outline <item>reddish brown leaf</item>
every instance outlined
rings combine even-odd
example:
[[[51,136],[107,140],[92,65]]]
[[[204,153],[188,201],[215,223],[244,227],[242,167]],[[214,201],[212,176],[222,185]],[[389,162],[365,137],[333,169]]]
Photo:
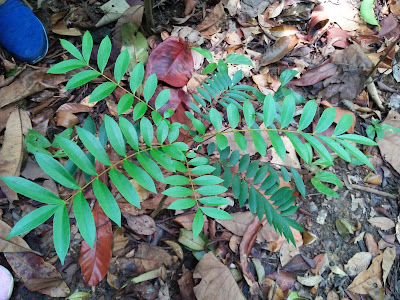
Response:
[[[334,39],[340,38],[340,40],[338,40],[331,45],[341,48],[345,48],[349,46],[347,39],[349,36],[348,32],[339,28],[332,28],[327,31],[327,40],[328,42]]]
[[[195,299],[195,296],[193,290],[194,284],[192,271],[186,270],[182,276],[178,281],[179,286],[180,294],[183,300],[190,300]]]
[[[264,55],[260,63],[260,66],[264,66],[278,61],[282,58],[297,45],[298,41],[298,39],[296,35],[289,35],[291,36],[286,36],[279,38],[276,42]]]
[[[278,271],[280,272],[275,272],[271,274],[266,275],[266,278],[269,278],[275,281],[282,290],[284,293],[287,289],[288,290],[295,284],[296,280],[296,279],[294,276],[287,272],[283,270]]]
[[[96,239],[93,248],[91,248],[86,241],[83,241],[81,247],[81,251],[79,259],[79,263],[81,267],[81,272],[84,276],[84,280],[88,286],[94,286],[104,278],[107,272],[112,256],[112,246],[113,238],[111,222],[97,202],[96,202],[92,211],[96,226]]]
[[[298,254],[292,258],[282,269],[283,269],[288,272],[293,272],[309,270],[309,269],[317,267],[316,266],[316,265],[312,260],[306,259],[300,254]],[[310,267],[310,263],[312,264]]]
[[[372,254],[374,257],[379,255],[382,254],[382,253],[377,244],[374,238],[370,233],[366,233],[364,237],[364,241],[367,248],[368,252]]]
[[[146,78],[153,73],[156,73],[158,80],[163,81],[175,87],[183,87],[188,81],[194,68],[194,65],[191,51],[187,43],[182,39],[175,37],[170,37],[155,48],[150,55],[147,65],[146,72]]]
[[[329,62],[321,65],[315,68],[309,70],[300,77],[302,78],[296,79],[291,81],[290,84],[297,86],[309,86],[317,83],[335,74],[337,70],[337,66],[334,64]]]
[[[311,17],[309,25],[309,30],[308,34],[312,37],[317,30],[321,29],[326,25],[328,24],[329,20],[329,18],[327,12],[325,12],[323,5],[319,5],[315,7],[311,15]]]

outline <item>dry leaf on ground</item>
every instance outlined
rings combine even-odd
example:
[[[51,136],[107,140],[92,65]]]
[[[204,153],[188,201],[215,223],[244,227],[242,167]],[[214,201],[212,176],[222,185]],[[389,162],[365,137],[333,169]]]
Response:
[[[299,283],[305,286],[312,287],[320,283],[320,282],[325,279],[320,275],[317,275],[313,276],[308,276],[300,277],[302,276],[297,276],[297,279]]]
[[[267,50],[263,57],[260,63],[260,66],[265,66],[278,61],[282,58],[297,45],[298,41],[298,39],[296,35],[289,35],[291,36],[286,36],[279,38],[271,48]]]
[[[390,219],[386,217],[373,217],[368,220],[368,222],[372,225],[381,229],[382,230],[389,230],[395,227],[395,222]]]
[[[383,138],[377,142],[382,156],[386,161],[388,161],[395,170],[400,173],[400,157],[398,154],[398,150],[400,147],[400,133],[392,133],[386,132]],[[392,126],[399,128],[400,126],[400,114],[393,110],[391,110],[383,123]]]
[[[207,252],[197,265],[192,278],[201,279],[200,283],[194,287],[194,292],[198,300],[205,300],[209,299],[218,300],[223,300],[227,299],[234,300],[243,300],[247,299],[243,295],[231,273],[228,267],[218,261],[218,260],[212,252]]]
[[[360,273],[347,288],[350,292],[364,295],[369,293],[369,291],[382,287],[382,280],[381,282],[382,274],[382,268],[381,266],[383,255],[379,255],[373,259],[371,266],[367,270]]]
[[[151,217],[147,215],[133,216],[129,214],[124,213],[123,215],[127,220],[128,225],[134,232],[138,234],[149,235],[153,234],[155,232],[155,228],[156,226],[154,221]]]
[[[359,252],[354,255],[347,263],[344,267],[346,272],[349,276],[355,276],[362,272],[366,270],[370,264],[372,259],[372,254],[368,252]]]
[[[53,265],[45,261],[39,256],[33,253],[24,252],[26,253],[5,253],[6,258],[13,270],[22,280],[28,289],[53,297],[66,297],[71,293],[66,283],[62,279],[60,274]]]
[[[113,238],[112,253],[115,254],[116,252],[125,248],[129,241],[129,237],[124,236],[125,228],[123,227],[117,227],[114,232],[113,234]]]
[[[100,8],[105,14],[96,25],[96,27],[100,27],[106,25],[115,21],[119,19],[122,15],[130,6],[125,0],[111,0],[101,6]]]
[[[30,252],[38,254],[36,255],[41,255],[41,254],[31,249],[29,245],[27,244],[23,238],[19,236],[15,236],[9,239],[6,239],[7,235],[11,232],[11,227],[6,223],[1,220],[0,221],[0,252],[13,253],[26,252]]]
[[[211,13],[209,13],[203,21],[195,27],[195,30],[199,31],[205,38],[210,39],[213,34],[219,31],[220,31],[221,27],[219,25],[219,21],[225,17],[226,15],[221,1],[214,8]]]
[[[382,266],[383,272],[382,279],[385,286],[386,286],[386,280],[393,265],[394,261],[396,257],[396,248],[392,247],[389,247],[385,249],[383,253]]]
[[[374,257],[379,255],[382,253],[380,249],[379,250],[378,245],[374,239],[374,238],[370,233],[366,233],[364,236],[364,241],[366,246],[369,253],[371,253]]]
[[[138,248],[135,254],[134,260],[137,267],[139,273],[143,273],[160,268],[162,265],[169,266],[173,263],[172,257],[168,252],[161,248],[145,243],[141,243]]]

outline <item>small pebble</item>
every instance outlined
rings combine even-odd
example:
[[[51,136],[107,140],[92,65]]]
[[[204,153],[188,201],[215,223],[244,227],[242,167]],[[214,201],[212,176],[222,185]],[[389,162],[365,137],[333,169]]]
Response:
[[[318,214],[316,221],[318,224],[323,225],[325,224],[326,216],[327,218],[328,212],[325,210],[321,210]]]

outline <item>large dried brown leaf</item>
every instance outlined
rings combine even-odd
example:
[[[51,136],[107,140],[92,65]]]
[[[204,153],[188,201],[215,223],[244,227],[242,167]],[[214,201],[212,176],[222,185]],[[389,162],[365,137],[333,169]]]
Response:
[[[344,267],[346,272],[349,276],[355,276],[364,271],[368,268],[372,259],[372,254],[368,252],[359,252],[354,255],[347,263]]]
[[[193,277],[192,271],[186,270],[182,276],[178,281],[179,289],[182,300],[190,300],[195,299],[195,297],[193,289],[194,286]]]
[[[335,64],[331,63],[325,63],[315,68],[309,70],[303,74],[302,74],[300,78],[291,81],[290,84],[297,86],[306,86],[313,85],[335,74],[337,70],[337,66]]]
[[[392,133],[386,132],[383,138],[377,142],[382,156],[386,161],[390,163],[393,168],[400,174],[400,157],[398,153],[398,150],[400,146],[400,133]],[[387,124],[399,128],[400,126],[400,114],[394,110],[390,110],[388,115],[383,124]]]
[[[96,238],[92,249],[86,241],[82,241],[79,262],[81,268],[81,272],[84,276],[85,283],[89,286],[94,286],[104,278],[106,274],[111,260],[112,252],[112,246],[113,238],[111,222],[100,206],[96,200],[96,202],[92,212],[96,226]]]
[[[139,273],[143,273],[160,268],[162,265],[169,266],[173,263],[172,257],[168,252],[161,248],[145,243],[140,243],[134,258],[135,264],[137,267]]]
[[[385,249],[383,253],[382,264],[383,273],[382,278],[384,284],[386,287],[386,280],[393,265],[394,261],[396,257],[396,248],[394,247],[389,247]]]
[[[278,61],[282,58],[297,45],[298,41],[298,39],[296,35],[289,35],[291,36],[286,36],[279,38],[271,48],[267,50],[263,57],[260,63],[260,66],[265,66]]]
[[[67,285],[62,279],[60,274],[53,265],[45,261],[39,256],[33,253],[26,252],[24,253],[5,253],[6,258],[15,273],[21,278],[23,282],[27,282],[27,288],[40,293],[45,294],[51,297],[66,297],[69,295],[70,291]]]
[[[129,214],[123,214],[124,216],[127,220],[128,225],[134,232],[138,234],[149,235],[153,234],[155,232],[155,228],[156,226],[154,221],[151,217],[147,215],[133,216]]]
[[[211,13],[209,13],[203,21],[195,27],[195,30],[199,31],[204,37],[209,39],[214,33],[218,32],[221,28],[219,25],[219,21],[225,17],[226,16],[222,3],[223,2],[219,2],[213,9]]]
[[[6,223],[1,220],[0,221],[0,252],[18,253],[21,252],[28,252],[37,253],[35,254],[41,255],[41,254],[31,249],[27,243],[19,236],[15,236],[9,239],[6,239],[7,235],[11,232],[11,227]]]
[[[12,103],[22,100],[27,97],[48,88],[57,88],[57,85],[64,81],[65,81],[65,75],[46,74],[48,68],[43,68],[35,70],[29,69],[24,70],[17,78],[13,83],[0,89],[0,108]]]
[[[368,220],[368,222],[372,225],[381,229],[382,230],[387,230],[391,229],[395,227],[395,223],[390,219],[386,217],[373,217]]]
[[[227,299],[234,300],[243,300],[247,299],[243,295],[231,273],[228,267],[227,267],[219,261],[212,252],[207,252],[197,265],[192,278],[201,279],[200,283],[194,287],[194,292],[198,300],[205,300],[209,299],[218,300],[223,300]]]
[[[365,271],[364,271],[357,276],[349,286],[348,290],[353,293],[365,295],[365,294],[369,294],[369,291],[382,287],[382,268],[381,266],[383,255],[379,255],[373,259],[371,266]]]

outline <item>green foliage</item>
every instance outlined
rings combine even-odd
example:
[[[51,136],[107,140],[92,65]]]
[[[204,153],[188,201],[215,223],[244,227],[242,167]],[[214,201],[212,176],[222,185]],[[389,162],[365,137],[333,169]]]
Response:
[[[138,62],[131,72],[128,91],[121,98],[118,105],[118,114],[126,113],[136,100],[132,115],[115,119],[107,115],[96,134],[95,124],[89,116],[82,127],[75,126],[75,133],[71,127],[58,135],[52,143],[37,132],[29,131],[25,141],[29,152],[33,153],[40,167],[59,184],[70,190],[71,196],[63,200],[41,186],[28,180],[17,177],[6,177],[0,178],[14,191],[45,204],[24,217],[16,223],[9,237],[28,232],[53,216],[55,249],[62,263],[69,248],[69,221],[67,205],[73,210],[80,233],[90,246],[94,246],[96,230],[89,204],[82,194],[90,187],[106,215],[120,227],[121,211],[109,187],[99,177],[107,174],[111,182],[126,201],[140,209],[139,193],[129,178],[150,192],[180,198],[170,205],[168,209],[196,209],[193,224],[193,236],[198,237],[202,230],[205,216],[218,219],[232,218],[220,207],[230,204],[230,200],[220,194],[228,192],[243,206],[247,203],[249,210],[261,220],[265,214],[269,223],[288,240],[294,243],[291,228],[302,230],[301,226],[290,217],[298,210],[292,188],[281,186],[283,182],[291,183],[304,198],[307,192],[299,170],[265,163],[263,159],[267,152],[266,135],[281,160],[285,161],[287,147],[282,138],[286,136],[305,163],[326,166],[333,164],[333,158],[327,147],[347,162],[354,158],[372,167],[367,157],[350,142],[366,145],[376,145],[373,141],[362,136],[345,133],[352,123],[351,119],[345,116],[339,122],[332,137],[320,134],[331,125],[335,117],[335,109],[327,109],[323,112],[314,132],[303,132],[312,122],[317,112],[316,100],[308,101],[300,118],[297,130],[293,128],[296,104],[305,101],[300,95],[283,87],[297,74],[292,70],[285,70],[280,77],[282,85],[274,95],[265,95],[252,86],[239,84],[243,76],[241,71],[237,71],[232,77],[228,75],[228,63],[253,64],[245,56],[232,54],[224,61],[213,62],[212,54],[207,50],[195,47],[194,50],[205,56],[210,63],[204,70],[213,73],[202,85],[193,96],[195,103],[190,103],[191,111],[184,112],[191,123],[185,124],[170,121],[174,110],[167,109],[162,116],[158,110],[168,102],[171,93],[168,89],[162,90],[155,99],[153,108],[148,101],[154,97],[158,82],[156,74],[151,74],[144,83],[144,63]],[[80,68],[84,68],[70,79],[65,87],[76,88],[99,76],[103,76],[108,80],[95,88],[91,95],[90,102],[100,101],[119,87],[130,62],[128,51],[124,51],[118,56],[114,70],[115,81],[102,75],[111,53],[111,42],[107,36],[100,44],[97,60],[98,71],[89,64],[93,43],[92,36],[88,32],[83,36],[82,53],[68,41],[61,40],[63,47],[76,58],[58,63],[49,69],[49,73],[59,74]],[[339,197],[330,185],[343,186],[334,173],[319,171],[311,181],[314,187],[323,194]],[[384,126],[374,122],[367,131],[369,137],[380,136]],[[177,142],[181,127],[188,131],[192,138],[189,143]],[[87,181],[84,186],[79,186],[74,176],[81,171]],[[259,154],[259,160],[245,152],[251,143]],[[114,151],[120,158],[111,162],[105,149],[107,142],[109,151]],[[56,158],[64,156],[70,158],[64,166]],[[322,157],[313,162],[313,152],[318,153]],[[159,184],[166,184],[164,191],[156,191]],[[135,95],[138,90],[143,91],[144,100]],[[204,144],[195,144],[211,138],[206,149]],[[102,166],[101,172],[95,168],[95,160]],[[207,122],[213,126],[207,130]],[[237,168],[234,174],[231,168]]]

